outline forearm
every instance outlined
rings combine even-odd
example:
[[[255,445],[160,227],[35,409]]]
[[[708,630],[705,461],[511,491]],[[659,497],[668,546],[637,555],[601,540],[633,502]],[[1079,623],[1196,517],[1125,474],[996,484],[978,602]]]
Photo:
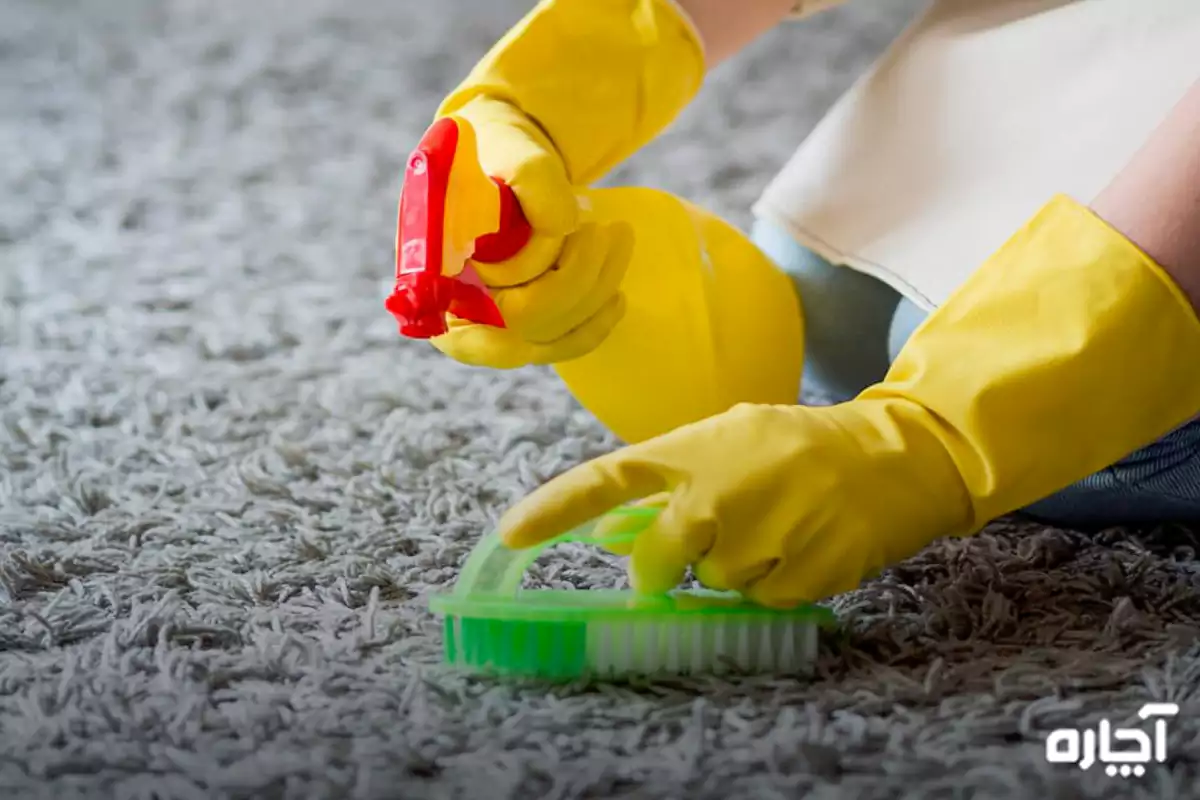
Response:
[[[706,51],[706,64],[709,69],[734,55],[762,34],[780,22],[797,8],[797,0],[744,0],[737,2],[730,0],[674,0],[687,15],[695,27]]]
[[[489,50],[466,78],[441,104],[436,114],[473,113],[471,108],[506,106],[538,130],[529,132],[533,150],[554,149],[565,165],[572,185],[589,186],[660,133],[693,98],[703,82],[707,66],[704,46],[696,26],[674,0],[541,0]]]
[[[1092,211],[1137,245],[1172,277],[1196,308],[1200,311],[1200,82],[1197,82],[1116,178],[1091,203]]]

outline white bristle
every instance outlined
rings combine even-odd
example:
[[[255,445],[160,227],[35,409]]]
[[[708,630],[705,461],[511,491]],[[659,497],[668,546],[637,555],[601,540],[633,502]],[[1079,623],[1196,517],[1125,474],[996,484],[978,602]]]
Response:
[[[589,669],[598,675],[655,674],[723,674],[731,666],[740,672],[798,674],[809,669],[818,649],[819,631],[815,623],[786,620],[746,620],[732,617],[727,619],[666,623],[636,622],[593,623],[588,628]]]
[[[781,640],[780,660],[782,664],[789,667],[793,667],[797,661],[797,649],[795,640],[796,636],[795,626],[790,622],[784,622],[779,624]],[[800,649],[805,650],[803,641]]]
[[[756,660],[756,668],[761,669],[765,669],[774,664],[774,652],[773,641],[777,635],[776,626],[772,624],[773,625],[763,626],[758,629],[759,642],[758,653]]]
[[[747,625],[738,625],[736,630],[737,642],[737,646],[735,662],[739,669],[744,670],[748,670],[752,668],[749,629]]]
[[[612,625],[608,623],[598,623],[598,645],[595,652],[597,662],[595,666],[598,674],[605,675],[613,671],[613,647],[614,639]]]
[[[662,662],[658,646],[658,635],[660,626],[652,623],[646,623],[643,627],[645,635],[644,645],[640,652],[641,659],[640,668],[644,671],[650,671]],[[671,635],[669,631],[667,635]]]
[[[633,643],[629,637],[632,632],[625,627],[614,624],[613,629],[614,655],[613,668],[616,673],[626,673],[632,669],[631,657],[633,649]]]
[[[666,667],[669,672],[678,673],[681,667],[680,660],[681,638],[692,635],[691,625],[681,625],[678,633],[679,635],[666,637]]]

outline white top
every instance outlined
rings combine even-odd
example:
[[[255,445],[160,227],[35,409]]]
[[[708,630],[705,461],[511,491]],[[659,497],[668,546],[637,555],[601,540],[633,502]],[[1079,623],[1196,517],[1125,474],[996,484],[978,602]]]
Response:
[[[828,113],[765,191],[754,212],[787,227],[800,242],[830,260],[878,277],[929,311],[941,303],[1053,194],[1062,192],[1086,204],[1107,185],[1200,75],[1200,0],[936,0]]]

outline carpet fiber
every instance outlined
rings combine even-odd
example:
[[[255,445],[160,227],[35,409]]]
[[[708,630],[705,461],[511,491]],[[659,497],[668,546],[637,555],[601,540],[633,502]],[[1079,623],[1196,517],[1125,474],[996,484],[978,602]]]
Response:
[[[468,679],[440,669],[440,633],[425,610],[428,592],[449,587],[466,552],[502,509],[552,474],[616,445],[545,370],[497,374],[455,366],[426,346],[401,341],[381,305],[391,270],[395,204],[403,160],[441,97],[525,6],[516,0],[219,2],[215,0],[0,0],[0,798],[717,798],[1062,797],[1195,797],[1200,747],[1200,604],[1193,535],[1181,529],[1084,535],[1006,521],[973,540],[942,543],[834,605],[845,627],[824,643],[816,680],[678,681],[660,685],[547,687]],[[914,3],[860,3],[775,32],[721,71],[671,132],[619,172],[618,179],[672,189],[746,224],[752,199],[831,102],[898,31]],[[1128,780],[1044,761],[1044,738],[1055,727],[1131,723],[1147,700],[1178,701],[1182,715],[1168,723],[1168,761]],[[567,547],[542,559],[532,577],[541,586],[601,586],[622,581],[619,562]]]

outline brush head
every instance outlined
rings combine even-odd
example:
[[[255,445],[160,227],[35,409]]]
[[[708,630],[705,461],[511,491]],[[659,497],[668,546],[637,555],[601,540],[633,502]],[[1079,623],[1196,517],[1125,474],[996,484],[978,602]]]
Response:
[[[460,668],[496,674],[564,680],[588,677],[608,678],[737,673],[804,674],[816,656],[819,629],[835,621],[828,609],[814,606],[787,611],[764,609],[732,595],[698,590],[680,590],[664,596],[647,597],[625,590],[523,590],[514,599],[444,596],[433,599],[433,611],[445,615],[445,659]]]
[[[494,534],[484,538],[468,558],[453,592],[432,597],[430,610],[444,616],[445,660],[454,666],[494,674],[565,680],[587,677],[616,678],[638,676],[721,674],[726,672],[796,674],[807,672],[815,656],[820,628],[835,625],[833,613],[821,606],[805,606],[788,610],[769,609],[751,603],[735,593],[691,589],[650,596],[624,590],[553,590],[520,588],[523,573],[545,547],[567,541],[606,545],[619,539],[592,537],[595,522],[531,549],[517,551],[505,547]],[[640,517],[647,525],[658,510],[625,506],[614,513]],[[641,529],[627,524],[621,527],[620,540],[628,541]]]

